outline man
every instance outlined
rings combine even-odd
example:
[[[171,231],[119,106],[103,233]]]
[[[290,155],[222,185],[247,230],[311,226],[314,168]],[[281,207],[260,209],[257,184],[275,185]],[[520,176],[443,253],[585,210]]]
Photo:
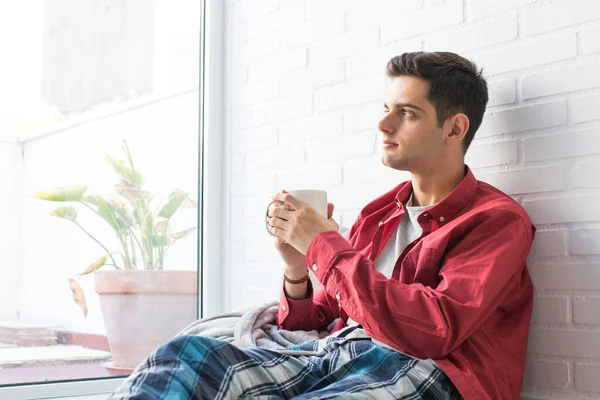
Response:
[[[175,363],[191,379],[174,379],[174,385],[201,398],[239,398],[321,398],[518,399],[522,381],[533,294],[525,263],[535,231],[525,211],[507,195],[475,178],[463,158],[482,120],[488,98],[486,83],[475,65],[454,53],[405,53],[390,60],[386,68],[390,83],[384,106],[385,114],[378,126],[383,135],[383,162],[387,167],[411,172],[411,179],[371,202],[363,209],[345,239],[340,235],[335,220],[322,218],[315,210],[284,192],[275,195],[276,206],[268,210],[269,231],[277,237],[275,244],[286,265],[278,316],[278,325],[289,330],[322,330],[339,317],[330,337],[289,348],[306,352],[301,357],[262,349],[239,350],[228,344],[205,338],[184,339],[165,345],[163,360],[170,354],[189,355],[191,366]],[[311,270],[321,284],[314,292],[307,273]]]

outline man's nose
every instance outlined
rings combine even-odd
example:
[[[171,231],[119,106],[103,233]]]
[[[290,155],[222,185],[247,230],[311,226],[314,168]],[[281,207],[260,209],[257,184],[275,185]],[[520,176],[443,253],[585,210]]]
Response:
[[[378,126],[378,130],[383,133],[386,134],[392,134],[395,130],[393,126],[393,121],[391,121],[390,114],[387,114],[379,121]]]

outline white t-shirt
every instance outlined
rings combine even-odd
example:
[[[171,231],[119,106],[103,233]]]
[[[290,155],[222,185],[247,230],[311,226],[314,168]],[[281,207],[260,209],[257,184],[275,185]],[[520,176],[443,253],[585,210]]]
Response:
[[[405,206],[406,211],[401,218],[401,220],[396,229],[389,238],[381,252],[374,262],[375,269],[383,274],[389,279],[392,277],[393,269],[404,248],[422,235],[422,229],[417,221],[418,215],[435,205],[423,206],[412,206],[412,193]],[[350,318],[348,318],[347,323],[348,326],[358,325],[358,323]]]

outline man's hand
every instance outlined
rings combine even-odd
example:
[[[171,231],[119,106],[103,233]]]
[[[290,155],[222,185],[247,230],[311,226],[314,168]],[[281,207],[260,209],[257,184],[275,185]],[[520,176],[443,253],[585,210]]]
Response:
[[[298,278],[302,278],[306,272],[306,268],[305,255],[300,253],[293,247],[284,240],[275,236],[274,245],[285,264],[285,272],[287,276],[293,279]],[[283,207],[292,210],[291,206],[281,204],[274,201],[267,212],[267,217],[271,217],[274,215],[270,212],[274,208]]]
[[[270,232],[280,240],[284,241],[290,245],[303,255],[305,255],[310,245],[316,236],[321,232],[334,231],[338,232],[339,226],[332,218],[326,219],[323,217],[314,209],[307,204],[296,199],[285,191],[272,196],[273,200],[278,202],[283,206],[273,208],[268,211],[268,221]],[[333,204],[328,204],[328,213],[330,217],[333,210]]]

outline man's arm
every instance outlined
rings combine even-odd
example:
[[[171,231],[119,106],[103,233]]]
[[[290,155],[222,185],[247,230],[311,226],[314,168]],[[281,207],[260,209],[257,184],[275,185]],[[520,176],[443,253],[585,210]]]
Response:
[[[321,331],[325,329],[335,318],[339,317],[339,307],[337,301],[328,296],[322,284],[314,291],[310,280],[301,284],[291,284],[285,281],[280,296],[280,303],[277,312],[277,322],[280,328],[291,330],[314,330]],[[346,240],[354,234],[361,223],[360,216],[355,222],[350,230],[346,228],[340,227],[340,234],[344,234],[344,240]],[[301,276],[292,276],[285,274],[291,279],[301,279]],[[333,303],[333,308],[329,305]]]
[[[504,298],[506,285],[516,276],[523,273],[524,263],[533,239],[531,229],[515,212],[495,211],[470,232],[450,251],[445,255],[439,272],[441,280],[436,289],[419,284],[408,285],[385,277],[374,269],[371,261],[349,245],[347,241],[334,232],[325,232],[318,234],[307,252],[307,262],[317,265],[315,273],[328,295],[339,299],[342,308],[374,338],[421,358],[442,358],[462,343],[498,306]],[[422,249],[430,252],[436,249]]]
[[[284,291],[287,296],[287,298],[295,300],[303,300],[308,298],[309,296],[308,290],[309,280],[301,283],[290,283],[284,280]],[[305,270],[299,273],[295,270],[291,271],[285,268],[284,273],[287,278],[291,280],[301,280],[309,273]]]
[[[277,322],[279,327],[288,330],[303,330],[307,331],[312,330],[323,331],[333,320],[339,316],[339,307],[330,307],[330,300],[322,285],[313,291],[312,285],[309,280],[308,287],[307,298],[302,300],[295,300],[287,297],[283,291],[280,296],[280,303],[277,312]]]

